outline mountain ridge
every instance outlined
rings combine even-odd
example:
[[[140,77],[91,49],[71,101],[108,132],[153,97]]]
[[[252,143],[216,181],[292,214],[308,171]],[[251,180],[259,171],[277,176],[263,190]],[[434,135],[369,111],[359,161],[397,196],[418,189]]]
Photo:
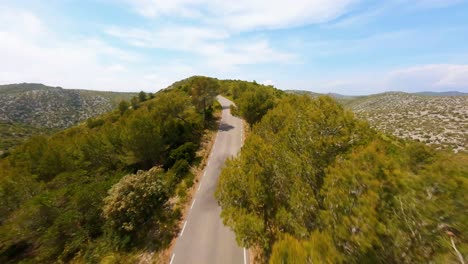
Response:
[[[348,99],[362,97],[378,95],[387,94],[407,94],[425,96],[468,96],[468,93],[464,92],[456,91],[447,91],[439,92],[427,91],[415,92],[393,91],[387,91],[379,93],[374,94],[360,95],[350,95],[335,93],[329,92],[331,93],[321,93],[305,90],[286,90],[284,91],[288,93],[305,94],[310,94],[315,96],[326,95],[330,96],[336,99]]]

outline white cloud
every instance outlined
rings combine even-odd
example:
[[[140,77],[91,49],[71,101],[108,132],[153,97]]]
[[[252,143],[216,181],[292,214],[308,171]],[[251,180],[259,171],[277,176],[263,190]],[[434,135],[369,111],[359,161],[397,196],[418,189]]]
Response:
[[[265,80],[259,83],[262,83],[260,84],[267,85],[272,85],[273,86],[274,85],[274,81],[270,80]]]
[[[175,0],[169,1],[147,0],[127,0],[134,8],[138,13],[146,17],[154,17],[163,15],[176,14],[185,17],[197,17],[201,16],[201,13],[193,7],[201,4],[206,1],[188,0]]]
[[[432,9],[443,8],[455,5],[467,0],[414,0],[410,1],[406,0],[387,0],[385,1],[376,1],[373,3],[367,3],[371,6],[361,10],[357,10],[350,15],[346,15],[327,25],[324,25],[328,28],[343,28],[356,27],[368,25],[379,18],[387,16],[391,18],[394,13],[402,14],[407,13],[411,13],[419,11],[422,9]]]
[[[254,1],[250,0],[127,0],[139,14],[148,17],[171,16],[202,19],[205,22],[212,25],[220,25],[225,28],[232,30],[241,31],[252,30],[260,28],[283,28],[308,24],[323,23],[334,19],[340,16],[350,9],[358,0],[296,0],[292,3],[287,1],[273,0],[258,0]]]
[[[141,55],[117,48],[101,40],[76,37],[70,40],[65,40],[48,29],[47,25],[38,17],[32,13],[23,10],[9,9],[3,9],[0,13],[0,57],[3,61],[0,65],[0,83],[38,82],[50,85],[71,88],[123,91],[136,91],[140,90],[153,91],[166,87],[169,80],[173,81],[179,78],[186,78],[191,72],[181,66],[177,71],[161,68],[139,67],[133,68],[132,65],[141,65],[143,59]],[[141,77],[150,74],[160,74],[164,72],[163,77],[147,79]]]
[[[393,90],[399,90],[397,89],[414,91],[423,90],[427,90],[442,91],[451,89],[468,91],[468,65],[460,64],[431,64],[429,65],[424,65],[400,69],[390,72],[386,78],[387,87]]]
[[[216,41],[224,39],[229,36],[225,31],[209,28],[204,28],[188,26],[166,26],[152,31],[140,28],[126,28],[112,27],[105,31],[106,33],[112,36],[117,37],[135,46],[142,47],[159,48],[186,51],[191,51],[202,46],[208,45],[210,43],[216,43]]]
[[[299,84],[298,88],[327,93],[329,92],[354,95],[373,94],[388,91],[419,92],[422,91],[444,91],[455,90],[463,92],[468,92],[468,64],[429,64],[410,67],[406,67],[383,71],[375,71],[369,70],[366,74],[358,73],[335,74],[321,79],[315,79],[309,83],[303,82]]]
[[[116,37],[129,44],[138,47],[154,48],[189,52],[204,58],[204,63],[213,69],[220,70],[229,70],[239,65],[244,65],[264,63],[289,63],[295,61],[296,55],[274,49],[266,39],[252,39],[246,40],[241,43],[230,40],[230,36],[226,31],[214,28],[193,27],[189,26],[168,26],[151,31],[138,28],[125,28],[111,27],[105,32],[112,36]]]
[[[46,27],[40,19],[36,17],[33,13],[23,10],[16,10],[2,6],[0,10],[0,29],[7,29],[11,32],[14,32],[20,35],[25,36],[36,37],[46,32]]]

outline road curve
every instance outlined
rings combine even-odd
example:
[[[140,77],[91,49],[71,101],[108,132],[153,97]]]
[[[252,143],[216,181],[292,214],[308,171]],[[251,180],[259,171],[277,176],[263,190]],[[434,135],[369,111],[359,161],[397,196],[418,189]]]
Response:
[[[243,125],[242,120],[230,114],[230,106],[232,102],[222,96],[218,96],[217,99],[222,107],[222,117],[216,138],[206,167],[185,222],[177,240],[173,253],[171,256],[170,264],[184,264],[188,263],[201,264],[216,264],[220,263],[227,264],[242,264],[249,263],[247,251],[237,245],[234,233],[228,228],[224,226],[220,217],[221,209],[218,205],[214,196],[220,172],[227,158],[236,155],[239,151],[243,143],[242,139],[243,135]]]

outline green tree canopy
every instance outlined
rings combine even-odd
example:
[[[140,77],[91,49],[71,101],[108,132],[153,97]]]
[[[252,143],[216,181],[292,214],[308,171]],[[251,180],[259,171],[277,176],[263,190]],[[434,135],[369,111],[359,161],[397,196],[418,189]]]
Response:
[[[121,114],[122,115],[127,111],[130,106],[130,105],[127,101],[123,100],[119,103],[118,107]]]
[[[418,143],[406,141],[378,133],[346,111],[329,97],[310,98],[306,96],[288,95],[281,99],[275,107],[268,111],[254,127],[239,156],[227,163],[220,176],[216,196],[222,208],[221,215],[225,224],[235,232],[237,241],[241,246],[262,248],[265,258],[274,263],[418,263],[438,262],[443,263],[458,262],[458,252],[466,252],[468,244],[464,234],[468,233],[466,208],[468,187],[468,156],[462,153],[456,154],[437,152]]]

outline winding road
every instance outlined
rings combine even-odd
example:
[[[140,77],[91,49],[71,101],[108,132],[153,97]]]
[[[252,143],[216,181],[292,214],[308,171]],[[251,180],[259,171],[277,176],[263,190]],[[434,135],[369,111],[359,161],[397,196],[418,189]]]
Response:
[[[184,264],[188,263],[201,264],[216,264],[220,263],[227,264],[244,264],[249,263],[248,252],[237,245],[234,234],[228,227],[224,226],[220,217],[221,210],[214,196],[220,172],[227,158],[238,154],[243,143],[243,125],[242,120],[231,115],[230,110],[230,106],[232,102],[222,96],[218,96],[217,99],[220,103],[222,107],[222,117],[217,136],[209,157],[208,162],[196,193],[192,202],[191,207],[175,245],[175,247],[171,256],[170,264]]]

